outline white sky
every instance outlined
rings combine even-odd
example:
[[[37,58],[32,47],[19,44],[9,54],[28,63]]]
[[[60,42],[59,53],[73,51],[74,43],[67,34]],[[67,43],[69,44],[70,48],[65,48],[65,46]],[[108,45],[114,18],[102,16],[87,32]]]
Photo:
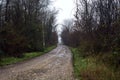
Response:
[[[54,1],[53,4],[54,7],[59,10],[58,16],[57,17],[57,21],[59,24],[64,23],[62,22],[66,19],[73,18],[74,10],[74,6],[75,8],[74,4],[74,0],[51,0]]]
[[[74,8],[75,8],[74,0],[51,0],[53,1],[53,5],[51,6],[55,7],[55,9],[59,10],[59,12],[57,16],[57,24],[63,24],[64,22],[64,20],[74,18],[74,10],[75,12]],[[62,40],[60,35],[61,35],[63,25],[62,27],[62,25],[58,25],[57,29],[58,35],[58,43],[61,44],[62,44]]]

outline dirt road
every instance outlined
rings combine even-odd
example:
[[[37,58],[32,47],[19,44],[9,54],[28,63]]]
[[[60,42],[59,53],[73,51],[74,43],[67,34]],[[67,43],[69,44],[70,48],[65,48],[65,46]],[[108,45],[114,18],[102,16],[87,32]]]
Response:
[[[59,45],[59,46],[50,52],[44,55],[27,61],[19,63],[12,65],[2,68],[0,68],[0,80],[73,80],[73,76],[72,72],[73,74],[72,61],[72,56],[71,52],[68,48],[67,46]]]

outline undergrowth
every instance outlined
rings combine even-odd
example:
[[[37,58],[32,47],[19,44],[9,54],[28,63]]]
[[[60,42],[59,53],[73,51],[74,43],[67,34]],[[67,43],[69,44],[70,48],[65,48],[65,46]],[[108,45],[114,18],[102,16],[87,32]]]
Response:
[[[77,78],[77,80],[119,80],[120,78],[120,66],[117,66],[117,68],[113,62],[115,61],[110,59],[113,59],[112,56],[113,58],[112,54],[96,54],[84,56],[84,52],[82,52],[82,50],[75,48],[70,49],[72,50],[73,55],[73,59],[74,73],[75,78]]]
[[[40,56],[50,51],[56,47],[57,46],[50,46],[52,47],[47,47],[44,52],[36,52],[26,53],[22,56],[24,57],[19,58],[13,57],[5,57],[0,60],[0,66],[10,65],[11,64],[23,61],[29,59],[39,56]]]

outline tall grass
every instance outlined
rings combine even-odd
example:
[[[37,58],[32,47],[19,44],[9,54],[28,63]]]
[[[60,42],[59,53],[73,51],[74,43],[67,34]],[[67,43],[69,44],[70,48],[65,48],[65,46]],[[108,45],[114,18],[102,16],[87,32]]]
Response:
[[[73,54],[73,58],[74,74],[76,79],[77,77],[77,80],[120,80],[120,67],[117,68],[113,67],[115,65],[111,65],[110,67],[110,64],[106,62],[105,62],[102,60],[106,58],[106,55],[108,56],[111,54],[102,55],[96,55],[82,56],[84,55],[84,51],[83,53],[82,51],[77,49],[78,48],[73,48],[71,49]]]

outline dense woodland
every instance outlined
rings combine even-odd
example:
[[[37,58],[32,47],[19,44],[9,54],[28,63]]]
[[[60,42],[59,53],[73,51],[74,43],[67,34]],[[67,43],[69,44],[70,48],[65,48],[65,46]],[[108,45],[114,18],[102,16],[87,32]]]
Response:
[[[0,56],[8,56],[21,57],[23,53],[27,52],[40,51],[44,51],[44,48],[52,45],[56,44],[57,39],[57,35],[55,31],[56,17],[56,15],[58,11],[54,9],[50,9],[49,6],[51,5],[51,1],[49,0],[0,0]]]
[[[63,30],[61,34],[63,44],[69,46],[73,54],[73,62],[74,74],[77,74],[78,79],[76,80],[119,80],[120,76],[120,0],[72,0],[74,1],[76,6],[75,9],[74,19],[66,19],[63,24],[60,24],[63,26]],[[7,65],[5,64],[10,61],[9,65],[10,63],[11,65],[11,57],[14,64],[15,63],[14,61],[20,58],[24,58],[26,53],[28,55],[26,59],[28,59],[29,53],[27,52],[33,52],[32,57],[30,53],[30,58],[31,58],[36,55],[41,56],[36,53],[34,55],[34,52],[44,52],[47,47],[57,44],[57,37],[56,28],[58,25],[56,22],[56,16],[58,12],[58,10],[50,8],[52,3],[51,0],[0,0],[0,61],[0,65]],[[60,34],[57,35],[60,36]]]
[[[76,12],[74,16],[75,18],[74,23],[70,24],[73,26],[70,26],[65,22],[64,30],[62,34],[62,37],[64,44],[74,47],[76,47],[84,52],[84,55],[101,54],[106,54],[111,55],[112,53],[112,57],[109,59],[105,58],[107,59],[103,61],[105,62],[106,60],[108,61],[112,61],[110,62],[113,66],[114,64],[116,67],[120,66],[120,0],[75,0],[76,8]],[[67,22],[71,22],[69,19]]]

